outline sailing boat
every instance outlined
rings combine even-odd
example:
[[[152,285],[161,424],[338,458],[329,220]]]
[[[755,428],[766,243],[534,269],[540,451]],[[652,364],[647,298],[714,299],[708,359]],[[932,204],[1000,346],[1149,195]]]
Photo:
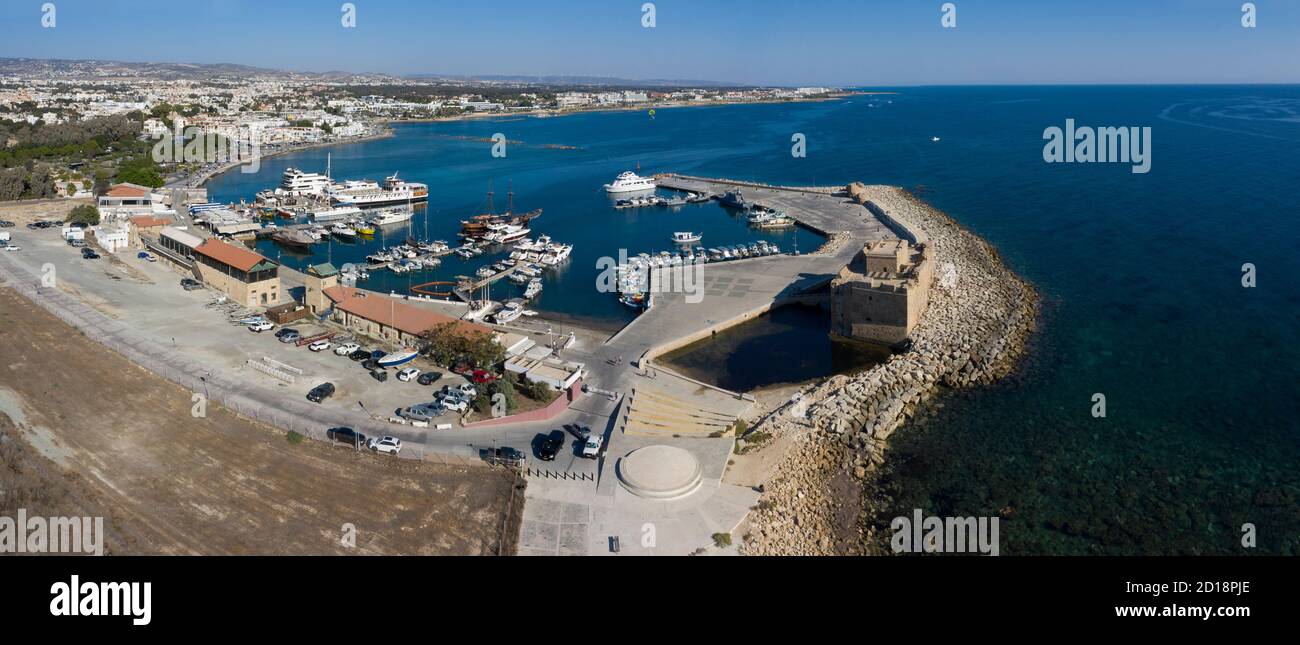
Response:
[[[492,227],[504,225],[526,228],[531,221],[542,215],[542,208],[527,213],[516,215],[513,211],[513,201],[514,195],[512,187],[509,193],[509,201],[507,211],[502,214],[495,214],[493,207],[493,192],[490,183],[487,195],[487,212],[473,217],[467,221],[462,221],[462,229],[460,235],[466,238],[479,238],[491,232]]]

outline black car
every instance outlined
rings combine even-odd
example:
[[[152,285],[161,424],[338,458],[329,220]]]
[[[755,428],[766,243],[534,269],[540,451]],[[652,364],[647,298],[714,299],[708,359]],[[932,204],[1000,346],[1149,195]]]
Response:
[[[98,259],[100,256],[93,249],[87,248],[82,248],[81,252],[83,259],[91,259],[89,260]]]
[[[368,358],[362,362],[362,367],[367,370],[372,371],[379,369],[379,363],[375,359]]]
[[[300,334],[297,329],[287,328],[283,328],[276,332],[275,337],[278,339],[282,339],[290,335],[299,336]]]
[[[376,369],[371,371],[372,377],[377,381],[382,383],[387,381],[389,377],[387,370],[383,369]]]
[[[574,424],[564,426],[569,432],[577,439],[585,443],[592,432],[591,428]]]
[[[542,441],[540,446],[537,450],[537,455],[540,460],[545,461],[554,461],[564,446],[565,440],[565,435],[563,431],[559,430],[554,430]]]
[[[359,349],[348,355],[349,359],[355,362],[365,361],[370,359],[370,352],[363,349]]]
[[[14,222],[6,220],[0,220],[0,228],[10,228],[15,226]]]
[[[339,427],[327,430],[327,436],[330,440],[355,446],[365,446],[367,442],[367,437],[351,428],[345,427]]]
[[[431,371],[422,373],[417,379],[417,383],[422,386],[428,386],[441,379],[442,375],[441,373]]]
[[[317,403],[321,403],[333,395],[336,390],[335,386],[331,383],[324,383],[311,390],[307,396],[307,400]]]
[[[525,457],[522,452],[513,448],[505,447],[491,449],[484,449],[482,452],[482,457],[489,465],[501,465],[513,468],[522,467],[525,461]]]

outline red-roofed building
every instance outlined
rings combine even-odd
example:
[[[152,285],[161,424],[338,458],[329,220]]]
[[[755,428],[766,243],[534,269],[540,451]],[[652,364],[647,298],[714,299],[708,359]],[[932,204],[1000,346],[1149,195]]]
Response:
[[[135,216],[144,215],[151,215],[164,209],[164,196],[155,193],[148,187],[129,183],[115,184],[105,193],[98,198],[97,205],[103,220],[118,219],[128,219]]]
[[[131,217],[130,222],[130,243],[138,248],[144,246],[140,236],[142,234],[157,241],[163,229],[174,224],[174,220],[148,215]]]
[[[395,298],[346,286],[334,286],[324,290],[324,294],[333,304],[333,319],[354,332],[408,346],[413,346],[424,332],[441,325],[452,323],[456,325],[456,329],[465,333],[493,333],[490,327],[464,321],[412,305]]]
[[[194,249],[195,265],[204,282],[228,295],[233,300],[249,308],[278,306],[280,300],[280,281],[278,273],[278,264],[242,246],[209,238]]]

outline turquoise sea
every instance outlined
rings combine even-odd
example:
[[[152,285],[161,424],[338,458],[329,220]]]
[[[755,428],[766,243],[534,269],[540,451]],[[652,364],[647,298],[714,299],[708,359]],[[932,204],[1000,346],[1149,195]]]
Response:
[[[715,205],[634,212],[614,211],[599,188],[624,169],[709,175],[787,184],[889,183],[908,187],[995,245],[1012,268],[1039,287],[1044,313],[1028,358],[1015,376],[1000,385],[944,398],[922,421],[896,433],[884,488],[895,500],[887,518],[921,508],[931,515],[1002,515],[1003,554],[1300,553],[1300,427],[1297,391],[1300,211],[1300,87],[1290,86],[1027,87],[899,88],[896,93],[820,103],[689,108],[588,114],[550,119],[512,118],[398,126],[396,138],[330,149],[336,178],[379,178],[393,172],[430,184],[429,237],[451,239],[462,219],[481,210],[489,179],[495,183],[499,208],[512,181],[518,210],[547,209],[534,228],[578,247],[572,262],[549,282],[538,308],[600,324],[620,325],[630,314],[594,289],[597,257],[665,249],[674,230],[704,231],[706,247],[757,239],[742,222]],[[1043,131],[1068,119],[1080,125],[1152,127],[1152,171],[1137,175],[1121,164],[1048,164],[1043,161]],[[236,201],[275,184],[286,165],[322,172],[327,150],[318,149],[265,161],[259,174],[228,173],[210,184],[213,200]],[[770,236],[785,248],[814,249],[821,239],[805,231]],[[478,266],[452,258],[429,281],[472,272]],[[329,255],[338,263],[361,258],[369,251],[336,243]],[[487,138],[500,131],[513,141],[505,158],[493,158]],[[807,158],[791,156],[791,137],[798,132],[807,138]],[[309,261],[268,246],[261,250],[296,267]],[[1242,288],[1242,267],[1249,262],[1257,271],[1257,287]],[[1241,547],[1244,524],[1254,524],[1259,546]],[[1107,396],[1106,418],[1091,416],[1095,393]],[[402,289],[404,279],[366,286]],[[424,238],[424,215],[411,225]]]

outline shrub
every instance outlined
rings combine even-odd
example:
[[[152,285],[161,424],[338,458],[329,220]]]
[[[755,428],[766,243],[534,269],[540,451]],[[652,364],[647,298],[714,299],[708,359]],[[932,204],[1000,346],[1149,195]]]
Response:
[[[287,441],[291,444],[296,445],[302,443],[305,437],[299,433],[295,431],[289,431],[286,436]]]
[[[715,546],[719,548],[725,548],[731,546],[732,542],[731,534],[727,533],[715,533],[712,537]]]

